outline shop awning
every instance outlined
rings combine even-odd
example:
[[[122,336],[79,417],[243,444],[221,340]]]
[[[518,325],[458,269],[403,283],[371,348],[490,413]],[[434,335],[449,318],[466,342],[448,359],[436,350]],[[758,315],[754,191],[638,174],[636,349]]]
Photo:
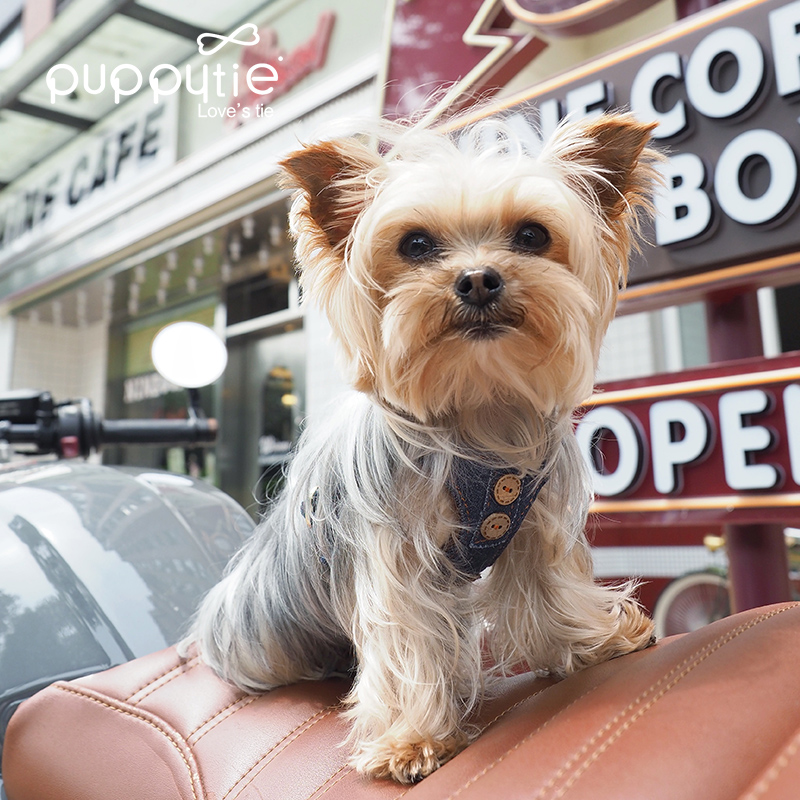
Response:
[[[83,69],[87,69],[89,89],[98,86],[104,68],[106,82],[116,65],[131,64],[146,76],[154,66],[162,63],[179,64],[197,51],[197,38],[200,34],[230,31],[257,9],[265,6],[265,0],[238,0],[234,3],[221,3],[217,0],[103,0],[71,0],[48,28],[28,46],[18,60],[0,73],[0,190],[83,131],[88,129],[116,107],[114,93],[105,91],[94,94],[84,88]],[[81,80],[77,89],[53,104],[47,82],[48,70],[59,64],[69,65],[79,72]],[[65,69],[53,72],[54,85],[67,87],[69,75]],[[132,71],[120,71],[120,84],[132,79]],[[120,106],[128,98],[120,96]],[[4,21],[7,27],[13,20]]]

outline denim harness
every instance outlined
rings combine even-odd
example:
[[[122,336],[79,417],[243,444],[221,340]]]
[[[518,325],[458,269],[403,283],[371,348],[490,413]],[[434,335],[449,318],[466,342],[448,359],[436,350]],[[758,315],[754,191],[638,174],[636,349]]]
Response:
[[[490,467],[478,462],[457,457],[453,461],[448,487],[456,506],[462,527],[445,548],[446,555],[460,571],[474,578],[496,561],[516,534],[547,479],[529,475],[521,476],[502,467]]]
[[[487,466],[477,461],[454,456],[450,475],[447,484],[457,510],[461,527],[444,548],[444,552],[458,570],[474,579],[497,560],[516,534],[547,479],[529,475],[520,476],[507,468]],[[313,516],[319,499],[319,490],[315,487],[306,502],[300,504],[300,511],[310,529],[313,525]],[[320,562],[327,564],[327,558],[320,553]]]

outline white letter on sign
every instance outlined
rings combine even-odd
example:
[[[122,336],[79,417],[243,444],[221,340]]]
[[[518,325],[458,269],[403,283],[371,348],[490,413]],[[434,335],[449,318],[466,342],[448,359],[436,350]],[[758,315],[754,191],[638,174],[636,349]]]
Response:
[[[777,132],[761,129],[751,129],[735,137],[725,148],[718,159],[715,181],[715,191],[718,202],[727,215],[738,222],[751,225],[769,222],[779,216],[789,205],[794,198],[798,174],[797,161],[791,146]],[[761,158],[768,164],[770,179],[767,189],[759,197],[749,197],[741,183],[748,161],[755,158]]]
[[[657,402],[652,405],[650,411],[650,428],[654,482],[656,490],[662,494],[668,494],[680,489],[679,477],[677,467],[694,462],[705,453],[710,440],[708,423],[703,411],[696,405],[682,398]],[[681,439],[673,440],[672,433],[676,422],[683,426],[684,434]]]
[[[712,207],[709,197],[702,187],[706,177],[705,167],[702,160],[694,153],[683,153],[671,157],[660,170],[664,176],[666,189],[657,193],[654,199],[657,213],[655,220],[656,242],[660,247],[689,240],[703,234],[712,223]]]
[[[787,442],[789,451],[792,477],[795,483],[800,486],[800,384],[791,384],[785,388],[783,396],[785,418],[787,433]]]
[[[680,56],[677,52],[662,52],[649,59],[638,71],[631,85],[630,98],[631,110],[641,122],[658,122],[658,127],[653,134],[653,138],[658,139],[669,138],[685,130],[688,125],[685,102],[679,98],[668,112],[656,110],[656,101],[662,84],[669,79],[673,81],[683,81],[683,68]]]
[[[610,406],[594,408],[581,419],[576,430],[576,436],[580,451],[592,477],[594,490],[598,495],[605,496],[619,495],[632,487],[639,477],[642,460],[642,449],[641,440],[632,421],[621,411]],[[619,449],[619,462],[615,471],[607,474],[596,461],[594,452],[597,435],[604,430],[608,430],[616,438]]]
[[[774,62],[776,86],[779,96],[784,97],[793,95],[800,91],[800,28],[800,2],[794,2],[768,13]]]
[[[607,110],[612,104],[611,90],[608,84],[601,80],[596,80],[567,92],[566,97],[566,111],[568,116],[574,116],[579,119],[594,117]]]
[[[744,424],[743,416],[762,413],[769,407],[769,396],[761,389],[752,389],[744,391],[726,393],[719,400],[720,430],[726,483],[733,490],[766,489],[776,486],[780,476],[777,469],[771,464],[754,464],[748,462],[748,453],[762,451],[770,446],[772,438],[768,429],[762,426]]]
[[[755,98],[761,88],[765,74],[764,59],[760,44],[753,34],[743,29],[731,27],[718,29],[707,35],[693,52],[687,67],[685,85],[691,104],[705,116],[716,119],[730,118],[747,108]],[[714,86],[712,76],[719,67],[720,59],[726,54],[733,58],[737,65],[735,83],[727,90],[721,91]]]

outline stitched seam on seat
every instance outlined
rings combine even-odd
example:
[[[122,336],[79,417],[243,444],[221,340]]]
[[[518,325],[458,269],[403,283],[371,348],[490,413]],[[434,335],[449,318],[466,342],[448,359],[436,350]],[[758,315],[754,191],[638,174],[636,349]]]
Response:
[[[608,733],[627,714],[631,714],[614,732],[610,734],[580,766],[573,770],[566,781],[553,797],[558,798],[563,797],[569,789],[588,768],[662,697],[702,663],[721,648],[760,623],[786,611],[790,607],[785,607],[758,616],[712,641],[676,666],[654,684],[642,693],[599,731],[565,764],[561,768],[536,795],[534,800],[542,797],[567,771],[581,755],[585,755],[591,746]],[[645,699],[649,695],[653,695],[646,703],[634,711],[634,707]],[[654,691],[661,685],[660,691]]]
[[[237,796],[253,782],[260,772],[292,742],[335,710],[339,704],[337,704],[321,709],[301,722],[293,729],[286,734],[244,773],[240,776],[219,800],[225,800],[238,786]],[[240,782],[251,772],[253,773],[249,780],[239,787]]]
[[[551,685],[531,692],[517,702],[501,712],[483,726],[480,730],[479,736],[483,735],[490,727],[500,719],[532,698],[537,696],[558,684],[551,684]],[[480,776],[473,776],[475,777],[458,789],[455,793],[450,795],[446,800],[450,800],[460,794],[462,790],[466,788]],[[412,787],[408,787],[392,800],[399,800],[409,792]],[[537,730],[541,730],[542,725]],[[537,731],[534,731],[531,735]]]
[[[242,701],[243,699],[248,698],[250,703],[257,698],[253,695],[241,694],[241,695],[224,707],[216,711],[209,717],[199,724],[187,735],[187,739],[191,738],[195,733],[206,725],[217,716],[222,714],[233,706]]]
[[[150,686],[173,671],[192,662],[198,660],[198,655],[189,660],[170,667],[165,671],[155,677],[150,679],[144,684],[131,693],[125,700],[127,702],[142,690]]]
[[[500,713],[481,728],[479,736],[500,719],[532,698],[537,696],[558,684],[551,684],[551,685],[532,692],[511,706]],[[454,793],[449,796],[446,800],[450,800],[459,794],[470,785],[481,777],[490,767],[475,775]],[[548,720],[528,735],[513,748],[505,754],[502,755],[498,761],[503,759],[507,755],[514,750],[530,737],[547,725],[550,720]],[[562,711],[569,707],[580,698],[594,690],[590,689],[566,707]],[[407,789],[393,800],[398,800],[411,789]],[[558,716],[559,711],[555,716]]]
[[[538,689],[530,693],[517,702],[501,712],[483,726],[480,730],[479,736],[483,735],[488,729],[500,719],[532,698],[537,696],[546,690],[552,687],[548,686],[541,689]]]
[[[782,770],[788,766],[791,760],[797,753],[800,748],[800,733],[797,733],[788,746],[784,748],[777,760],[773,763],[767,772],[752,789],[740,800],[755,800],[766,793],[772,784],[778,777]]]
[[[120,714],[132,717],[143,722],[162,734],[178,753],[187,769],[192,796],[196,800],[198,798],[192,773],[192,767],[180,746],[171,733],[151,720],[142,715],[126,709],[120,708],[93,696],[67,686],[55,684],[54,688],[92,702]],[[206,793],[202,788],[203,797]]]
[[[131,699],[129,701],[132,705],[137,705],[156,691],[164,687],[173,680],[186,674],[200,664],[199,662],[185,668],[187,665],[182,665],[175,669],[175,673],[165,680],[159,683],[155,681],[148,691],[135,700]],[[135,697],[136,693],[130,697]]]
[[[484,776],[496,766],[549,725],[553,721],[567,711],[580,700],[586,697],[596,690],[599,685],[591,687],[557,712],[528,734],[476,774],[444,800],[452,800]],[[560,684],[554,684],[539,691],[537,695],[550,690]],[[408,790],[397,797],[402,797]]]
[[[124,701],[129,702],[135,705],[161,686],[165,685],[179,675],[192,669],[199,664],[199,656],[196,656],[186,661],[182,661],[178,664],[169,668],[166,671],[151,679],[133,692]],[[157,687],[152,686],[173,671],[177,672],[170,679]],[[132,701],[132,698],[148,687],[153,687],[144,695],[136,701]],[[189,668],[184,670],[185,666]]]
[[[582,699],[590,694],[602,684],[598,684],[581,695],[556,713],[533,731],[528,734],[448,796],[445,800],[452,800],[473,784],[483,777],[492,769],[541,731],[549,724]],[[641,701],[660,684],[679,669],[684,667],[705,650],[715,645],[717,641],[725,643],[758,622],[763,621],[762,617],[758,617],[750,623],[744,625],[713,641],[683,660],[658,681],[638,696],[626,709]],[[762,616],[764,620],[790,609],[798,608],[796,603]],[[555,684],[550,687],[546,687],[543,692],[551,689],[559,684]],[[539,793],[538,797],[547,787],[546,785]],[[620,712],[616,719],[624,712]],[[592,741],[597,738],[596,734]]]
[[[343,764],[316,787],[306,798],[306,800],[312,800],[313,797],[319,793],[318,797],[320,797],[328,792],[331,788],[337,784],[348,774],[352,772],[352,768],[348,767],[348,764]],[[339,777],[331,783],[329,783],[337,774]],[[321,791],[326,784],[330,784],[322,791]]]
[[[218,725],[234,714],[229,714],[225,716],[221,716],[231,708],[239,703],[243,704],[232,713],[235,713],[255,701],[258,697],[244,694],[223,708],[213,714],[207,719],[193,730],[186,736],[187,740],[191,740],[194,735],[206,725],[217,718],[213,724],[192,742],[193,746]]]

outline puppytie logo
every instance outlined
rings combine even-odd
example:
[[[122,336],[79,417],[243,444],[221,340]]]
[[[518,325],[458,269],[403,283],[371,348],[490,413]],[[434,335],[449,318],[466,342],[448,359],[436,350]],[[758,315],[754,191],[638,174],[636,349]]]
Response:
[[[212,83],[216,88],[216,96],[221,98],[226,96],[221,84],[226,72],[218,62],[209,77],[209,64],[204,62],[199,70],[189,62],[184,65],[185,83],[180,68],[167,63],[161,63],[151,69],[148,80],[156,105],[164,97],[174,94],[184,85],[187,92],[201,97],[204,104],[208,103],[210,77],[214,79]],[[199,53],[205,56],[213,55],[230,42],[247,47],[257,44],[262,40],[254,23],[244,23],[228,36],[208,32],[200,34],[197,39]],[[135,64],[118,64],[111,71],[108,82],[114,93],[114,103],[119,104],[122,98],[135,95],[144,84],[145,77]],[[45,80],[50,93],[50,104],[55,104],[56,98],[70,95],[80,86],[79,72],[69,63],[55,64],[48,70]],[[273,83],[278,81],[278,73],[271,64],[260,62],[249,65],[245,78],[248,92],[258,96],[263,96],[273,93],[273,87],[261,88],[264,82]],[[83,65],[83,87],[86,94],[98,95],[106,89],[106,65],[102,63],[94,67],[98,73],[94,85],[90,84],[90,67],[87,63]],[[239,97],[239,64],[233,64],[233,97]],[[164,74],[170,74],[175,77],[171,85],[164,85]],[[236,116],[236,110],[225,108],[219,115]],[[60,73],[67,73],[67,81],[56,79]],[[199,76],[199,87],[192,80],[192,73]],[[123,87],[123,74],[126,78],[127,86]]]
[[[242,46],[250,46],[258,44],[260,40],[256,25],[252,23],[245,23],[238,28],[229,36],[225,36],[213,33],[202,33],[197,38],[198,50],[201,55],[212,55],[219,51],[226,43],[233,43]],[[248,40],[237,38],[244,32],[249,32],[253,37]],[[206,47],[206,40],[211,40],[214,42],[212,46]]]

